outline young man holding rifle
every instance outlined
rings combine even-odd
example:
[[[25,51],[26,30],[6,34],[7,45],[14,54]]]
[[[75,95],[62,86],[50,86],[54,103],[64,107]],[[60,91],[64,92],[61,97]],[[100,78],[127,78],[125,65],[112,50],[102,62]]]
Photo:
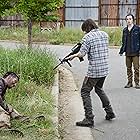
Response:
[[[105,119],[108,120],[115,118],[115,115],[112,108],[109,100],[107,96],[103,90],[103,85],[107,75],[108,75],[109,70],[108,65],[108,42],[108,37],[107,33],[104,32],[99,30],[98,27],[95,22],[91,19],[87,19],[87,20],[83,22],[82,27],[82,31],[86,33],[83,38],[81,42],[81,44],[82,44],[79,52],[70,56],[66,58],[69,60],[75,59],[73,58],[77,57],[80,58],[85,56],[87,53],[89,63],[88,67],[88,71],[83,82],[83,84],[81,90],[81,95],[85,112],[85,117],[82,121],[76,122],[77,127],[78,126],[89,127],[94,127],[94,116],[92,110],[92,105],[91,100],[90,93],[94,86],[94,88],[96,93],[99,97],[102,103],[102,105],[106,113]]]

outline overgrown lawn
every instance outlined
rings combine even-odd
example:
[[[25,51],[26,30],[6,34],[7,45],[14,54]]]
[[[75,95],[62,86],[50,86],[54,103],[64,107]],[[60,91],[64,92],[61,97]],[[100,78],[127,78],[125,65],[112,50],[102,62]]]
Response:
[[[6,97],[7,102],[13,106],[20,113],[29,117],[31,121],[29,122],[24,123],[18,120],[13,120],[11,121],[12,127],[13,129],[17,129],[23,132],[24,133],[24,137],[23,138],[12,135],[8,133],[8,134],[4,133],[0,133],[1,137],[0,138],[2,140],[54,140],[56,137],[56,127],[53,122],[54,108],[54,99],[52,94],[50,88],[53,82],[55,72],[52,70],[55,64],[55,58],[52,53],[45,50],[37,49],[33,49],[21,48],[13,50],[9,50],[1,48],[0,49],[0,73],[2,76],[5,72],[9,71],[13,71],[20,75],[20,80],[18,84],[15,88],[8,90]],[[36,119],[36,117],[41,115],[45,117],[45,119],[40,120]]]
[[[59,30],[45,30],[41,32],[39,26],[33,26],[32,38],[33,42],[46,42],[50,44],[63,44],[67,43],[74,44],[80,41],[82,38],[84,34],[83,33],[80,29],[80,27],[78,28],[63,28]],[[23,27],[21,28],[12,28],[0,29],[0,40],[14,40],[23,42],[27,42],[28,38],[27,27]],[[122,28],[120,27],[100,27],[100,29],[108,33],[109,37],[109,41],[111,46],[120,46],[121,42]]]

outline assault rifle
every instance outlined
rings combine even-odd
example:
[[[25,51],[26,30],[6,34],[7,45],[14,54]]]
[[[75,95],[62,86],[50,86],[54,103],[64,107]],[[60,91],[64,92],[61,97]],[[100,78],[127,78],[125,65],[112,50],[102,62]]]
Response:
[[[80,49],[82,44],[81,43],[77,43],[71,50],[73,51],[70,53],[61,60],[62,59],[59,59],[60,61],[61,62],[52,69],[54,70],[60,65],[66,62],[71,68],[72,66],[69,61],[68,59],[65,59],[71,55],[78,53]],[[85,60],[82,58],[84,57],[81,57],[79,58],[80,62]]]

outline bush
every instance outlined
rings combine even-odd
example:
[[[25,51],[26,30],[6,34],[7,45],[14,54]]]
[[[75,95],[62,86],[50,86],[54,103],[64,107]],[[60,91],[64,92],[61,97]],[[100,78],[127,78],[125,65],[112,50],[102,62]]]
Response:
[[[0,49],[1,54],[0,57],[0,66],[1,64],[0,73],[2,74],[6,72],[7,71],[13,71],[19,74],[22,79],[25,79],[25,81],[30,80],[34,81],[38,84],[42,84],[49,85],[53,82],[53,78],[55,73],[53,70],[54,64],[55,66],[55,61],[56,61],[53,54],[44,49],[45,50],[37,49],[28,49],[24,47],[16,50],[8,50],[1,48]]]

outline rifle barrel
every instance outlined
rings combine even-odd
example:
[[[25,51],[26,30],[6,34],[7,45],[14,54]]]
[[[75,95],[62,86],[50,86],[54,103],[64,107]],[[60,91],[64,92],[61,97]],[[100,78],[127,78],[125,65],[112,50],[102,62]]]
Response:
[[[61,62],[52,69],[55,70],[58,66],[62,64]]]

